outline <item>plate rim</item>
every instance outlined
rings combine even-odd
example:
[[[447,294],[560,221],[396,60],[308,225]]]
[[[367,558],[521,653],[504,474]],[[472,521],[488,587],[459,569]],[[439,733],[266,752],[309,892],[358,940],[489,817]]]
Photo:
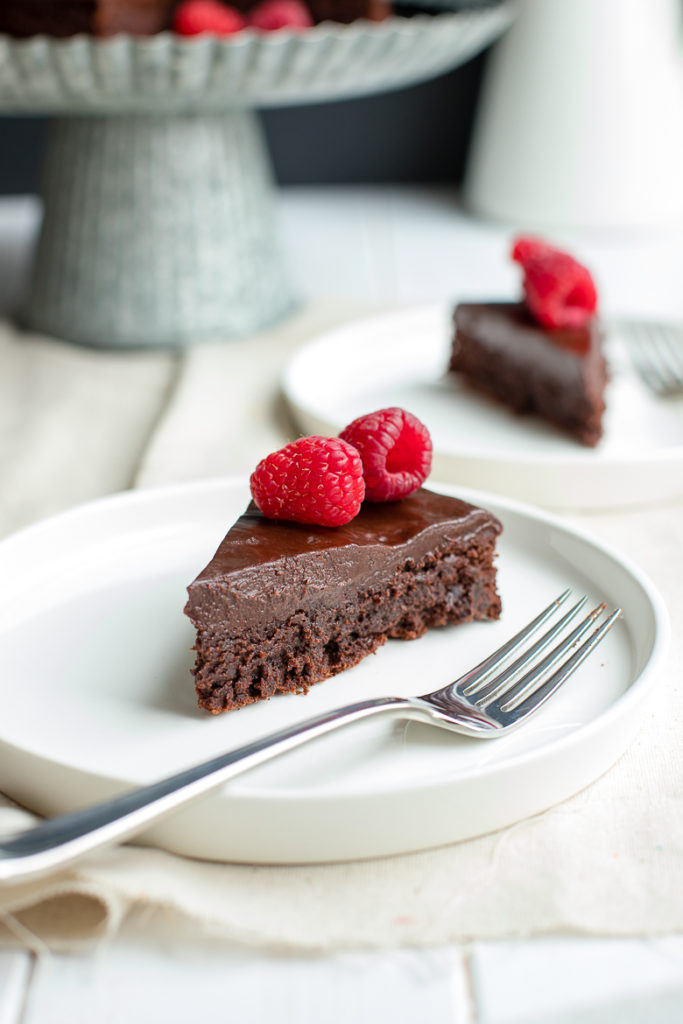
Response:
[[[477,766],[435,779],[402,782],[400,788],[402,794],[488,779],[504,770],[520,769],[545,756],[563,755],[597,731],[602,731],[628,713],[632,704],[639,702],[656,681],[669,649],[671,633],[670,617],[664,600],[649,576],[629,557],[584,529],[566,521],[562,516],[514,498],[431,479],[426,482],[430,489],[442,489],[447,493],[456,491],[466,500],[478,504],[498,506],[526,519],[538,520],[599,550],[628,573],[646,596],[653,614],[654,634],[646,662],[624,692],[602,712],[585,724],[541,747],[520,752],[508,758],[503,766],[498,761]],[[41,519],[0,540],[0,563],[6,549],[14,544],[29,542],[34,535],[117,506],[143,506],[156,501],[166,503],[180,496],[231,491],[238,488],[248,490],[248,479],[242,475],[208,477],[197,480],[123,491],[90,500]],[[262,785],[246,793],[230,791],[229,799],[247,803],[306,803],[310,808],[321,802],[325,804],[385,799],[396,794],[396,790],[372,788],[355,793],[350,792],[320,793],[291,785],[285,790]],[[123,773],[114,774],[80,768],[72,763],[16,743],[4,736],[0,724],[0,744],[90,778],[104,779],[136,786],[143,783]]]

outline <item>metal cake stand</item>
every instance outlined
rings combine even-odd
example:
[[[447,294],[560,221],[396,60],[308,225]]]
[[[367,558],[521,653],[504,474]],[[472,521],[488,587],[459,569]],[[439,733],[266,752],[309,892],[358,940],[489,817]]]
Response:
[[[409,19],[393,18],[384,23],[322,24],[302,34],[245,32],[226,40],[207,36],[182,39],[168,32],[148,38],[118,36],[105,41],[82,36],[60,41],[43,36],[21,41],[0,36],[0,112],[48,114],[52,115],[43,172],[44,216],[22,322],[31,329],[93,346],[180,346],[211,337],[239,336],[279,319],[294,305],[274,226],[272,175],[255,108],[343,99],[409,85],[453,68],[492,41],[512,20],[508,3],[492,7]]]

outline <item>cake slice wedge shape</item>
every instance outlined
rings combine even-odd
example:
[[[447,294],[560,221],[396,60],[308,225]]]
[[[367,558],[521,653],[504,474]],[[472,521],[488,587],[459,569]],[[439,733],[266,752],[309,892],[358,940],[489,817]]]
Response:
[[[548,329],[536,322],[523,302],[475,302],[458,304],[454,312],[454,329],[449,369],[469,388],[490,398],[518,414],[534,414],[586,446],[595,448],[602,436],[606,386],[608,377],[606,360],[602,348],[602,332],[597,319],[591,319],[581,327]]]
[[[197,631],[194,675],[199,706],[215,714],[284,693],[306,692],[311,685],[353,666],[391,638],[415,639],[433,627],[499,617],[502,606],[496,588],[495,548],[502,526],[492,512],[424,488],[399,501],[380,504],[365,503],[357,516],[344,526],[332,528],[265,518],[252,502],[228,532],[209,563],[189,586],[185,611]]]

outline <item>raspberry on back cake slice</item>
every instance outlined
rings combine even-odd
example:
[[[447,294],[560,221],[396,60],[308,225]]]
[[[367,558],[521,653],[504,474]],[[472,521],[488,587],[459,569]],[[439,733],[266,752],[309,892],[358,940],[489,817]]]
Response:
[[[496,591],[495,545],[502,526],[491,512],[422,488],[402,500],[380,504],[365,502],[353,520],[336,528],[267,519],[253,503],[229,531],[209,564],[189,586],[185,611],[197,629],[195,679],[199,706],[213,713],[234,709],[279,693],[305,691],[313,684],[356,664],[391,638],[413,639],[432,627],[500,616],[500,600]]]

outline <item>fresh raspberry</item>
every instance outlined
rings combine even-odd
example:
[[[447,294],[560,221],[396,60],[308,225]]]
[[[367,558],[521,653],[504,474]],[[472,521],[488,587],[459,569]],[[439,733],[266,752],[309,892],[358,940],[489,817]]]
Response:
[[[522,237],[514,242],[511,258],[522,265],[524,273],[523,289],[527,307],[536,320],[546,328],[575,328],[583,326],[595,313],[597,306],[597,292],[589,270],[567,253],[556,249],[537,239]]]
[[[431,467],[432,443],[428,430],[414,415],[398,407],[390,407],[359,417],[341,432],[340,437],[354,446],[358,451],[362,460],[367,500],[377,502],[398,500],[418,489],[428,476]]]
[[[264,0],[249,12],[249,24],[253,27],[265,31],[272,31],[284,28],[295,29],[309,28],[314,24],[310,11],[301,0]]]
[[[221,36],[231,35],[241,31],[247,27],[247,22],[241,13],[236,9],[216,0],[185,0],[175,9],[173,24],[174,32],[184,36],[190,36],[209,33]]]
[[[252,497],[263,514],[267,517],[332,527],[345,524],[357,515],[365,494],[365,489],[361,459],[355,448],[340,439],[312,436],[302,438],[269,455],[260,462],[251,476],[250,482]]]
[[[551,246],[541,239],[531,236],[519,236],[514,239],[511,254],[512,259],[524,266],[528,260],[537,256],[545,254],[552,250]]]

